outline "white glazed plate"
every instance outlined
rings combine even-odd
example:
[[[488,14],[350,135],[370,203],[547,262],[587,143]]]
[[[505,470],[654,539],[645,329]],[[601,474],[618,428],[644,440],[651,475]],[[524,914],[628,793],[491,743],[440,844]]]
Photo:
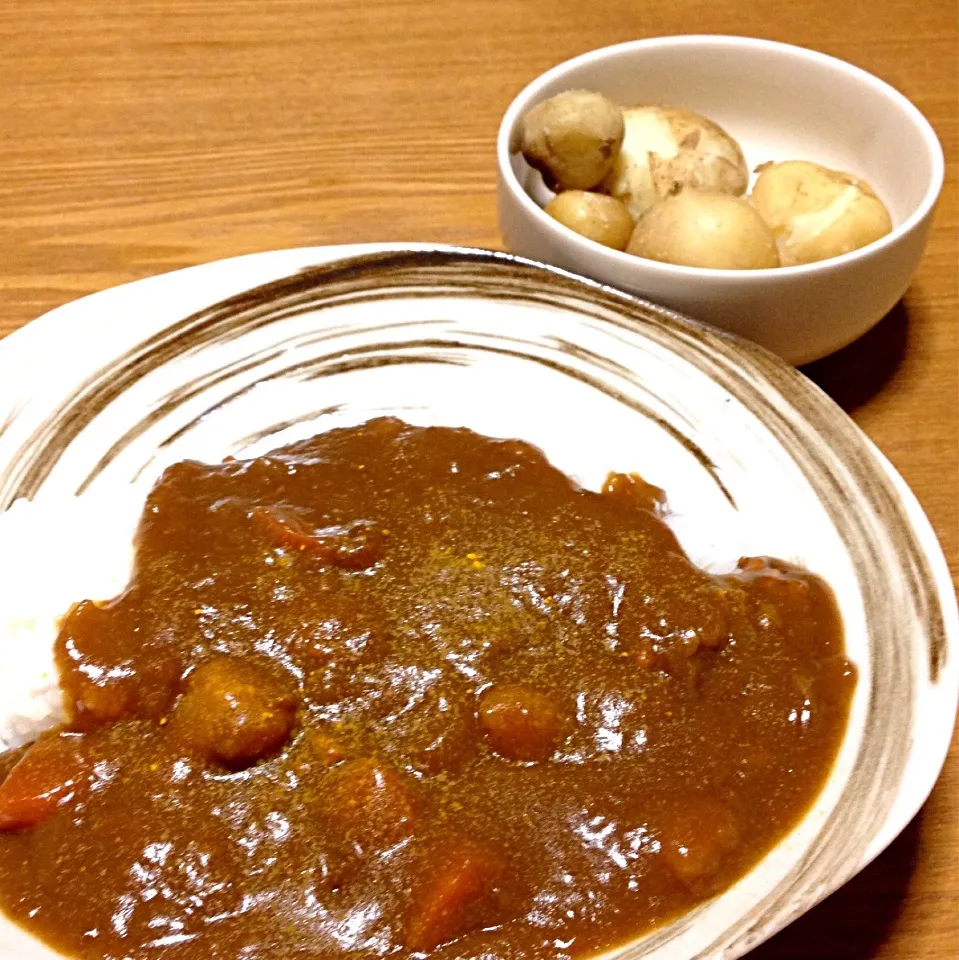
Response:
[[[730,569],[740,555],[776,555],[824,576],[836,592],[859,679],[844,745],[825,790],[798,828],[728,892],[617,953],[622,957],[740,957],[845,882],[890,843],[922,804],[937,777],[951,738],[959,684],[957,608],[948,570],[928,522],[904,482],[845,414],[802,375],[764,351],[597,284],[508,255],[446,247],[366,245],[271,252],[184,270],[99,293],[53,311],[0,343],[0,512],[19,498],[32,498],[36,510],[77,496],[93,510],[144,492],[166,466],[185,457],[217,461],[228,455],[257,455],[286,442],[387,413],[416,424],[467,426],[487,435],[526,439],[542,447],[558,467],[595,487],[610,469],[637,470],[668,493],[673,525],[690,556],[712,570]],[[0,956],[40,960],[52,953],[0,917]]]

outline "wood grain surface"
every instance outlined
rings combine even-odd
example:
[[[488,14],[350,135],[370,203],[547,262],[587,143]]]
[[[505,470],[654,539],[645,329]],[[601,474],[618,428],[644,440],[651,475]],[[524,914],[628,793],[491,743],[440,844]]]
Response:
[[[806,370],[847,409],[905,476],[935,524],[955,576],[959,570],[959,455],[957,299],[957,8],[955,0],[645,0],[172,0],[0,0],[0,336],[79,295],[163,271],[238,254],[289,246],[367,241],[420,240],[497,247],[494,140],[501,113],[522,86],[548,66],[591,48],[640,37],[677,33],[736,33],[797,43],[837,55],[881,76],[909,96],[934,124],[946,151],[947,178],[928,252],[905,301],[860,342]],[[889,851],[841,891],[752,955],[767,960],[786,958],[955,958],[959,952],[959,749],[955,742],[950,760],[926,807]]]

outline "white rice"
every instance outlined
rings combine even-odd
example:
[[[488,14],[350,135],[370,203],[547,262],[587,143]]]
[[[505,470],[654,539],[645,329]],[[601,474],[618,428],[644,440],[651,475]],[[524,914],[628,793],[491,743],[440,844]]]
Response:
[[[17,502],[0,517],[0,752],[29,741],[62,719],[62,705],[52,651],[60,619],[74,602],[84,599],[107,599],[121,592],[130,577],[133,553],[132,539],[146,491],[129,486],[119,493]]]

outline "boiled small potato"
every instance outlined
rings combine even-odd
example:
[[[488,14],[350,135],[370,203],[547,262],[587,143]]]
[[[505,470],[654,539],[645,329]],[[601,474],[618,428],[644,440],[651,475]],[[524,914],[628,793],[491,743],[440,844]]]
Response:
[[[687,189],[665,199],[650,208],[638,221],[627,248],[627,252],[645,258],[683,266],[722,269],[761,269],[781,266],[775,237],[771,229],[746,200],[720,193],[709,193]]]
[[[741,149],[736,141],[715,123],[689,110],[657,106],[637,106],[624,109],[625,135],[610,172],[601,185],[602,191],[622,200],[636,219],[654,204],[684,188],[739,196],[745,193],[749,180],[749,171]]]
[[[560,223],[579,234],[605,246],[618,250],[625,249],[634,228],[634,222],[626,207],[619,200],[599,193],[577,190],[568,190],[558,195],[546,205],[545,211]]]
[[[601,94],[582,90],[571,90],[559,94],[534,106],[526,115],[523,122],[521,150],[529,164],[544,173],[551,185],[564,189],[590,189],[600,182],[609,171],[624,136],[623,114],[620,107]]]
[[[888,210],[868,183],[847,173],[830,169],[808,161],[788,161],[762,165],[751,195],[752,205],[772,228],[777,238],[783,265],[805,264],[836,257],[874,242],[892,230],[892,222]]]

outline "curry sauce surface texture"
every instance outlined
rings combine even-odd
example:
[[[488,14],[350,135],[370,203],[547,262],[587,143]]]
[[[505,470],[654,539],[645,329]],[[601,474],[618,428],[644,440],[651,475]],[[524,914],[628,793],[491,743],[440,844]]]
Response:
[[[856,673],[844,656],[840,619],[829,589],[818,578],[777,561],[745,558],[733,575],[713,576],[692,565],[661,518],[661,493],[634,475],[611,475],[601,493],[583,491],[525,442],[489,440],[464,429],[416,428],[387,417],[316,437],[253,460],[171,466],[149,496],[139,529],[134,576],[126,593],[111,602],[77,604],[62,624],[56,651],[69,721],[0,761],[0,901],[6,914],[67,955],[113,958],[330,958],[428,954],[445,958],[558,958],[588,954],[629,940],[715,895],[745,873],[804,814],[828,775],[845,728]]]

